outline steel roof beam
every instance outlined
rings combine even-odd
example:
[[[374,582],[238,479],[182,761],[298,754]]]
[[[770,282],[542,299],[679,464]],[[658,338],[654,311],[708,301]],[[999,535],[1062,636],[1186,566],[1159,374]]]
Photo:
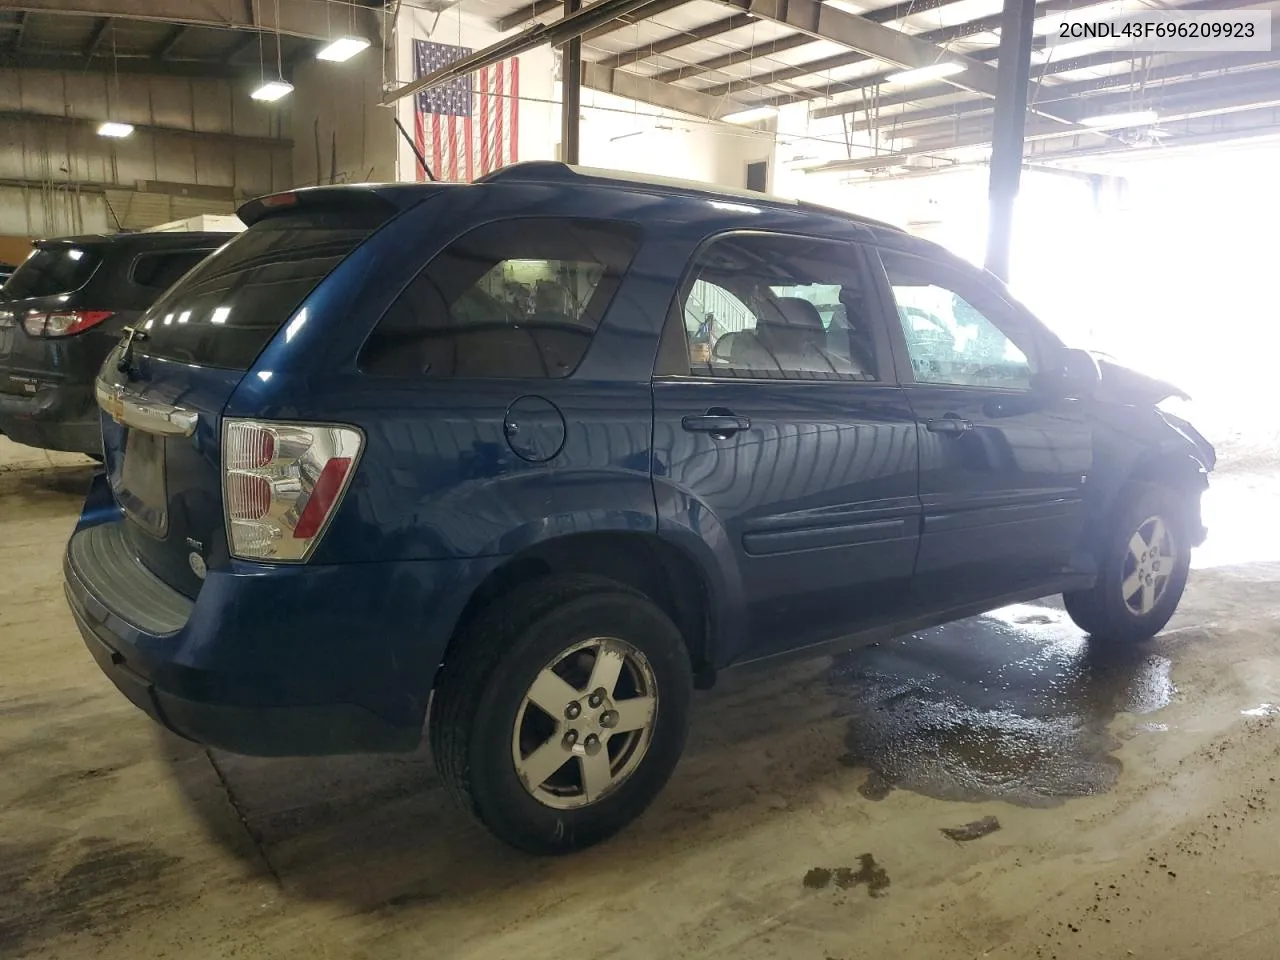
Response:
[[[836,82],[798,94],[757,102],[761,105],[779,106],[787,103],[831,97],[843,93],[850,93],[864,90],[884,81],[888,71],[853,80]],[[1069,59],[1055,64],[1051,61],[1046,69],[1039,72],[1039,76],[1050,75],[1075,69],[1133,59],[1132,51],[1119,56],[1117,51],[1102,51],[1098,53]],[[905,103],[953,93],[953,89],[944,84],[939,83],[887,97],[878,97],[875,104],[878,108],[901,103]],[[1172,9],[1180,11],[1203,11],[1236,9],[1248,0],[1194,0]],[[1078,12],[1109,0],[1089,0],[1085,4],[1075,3],[1070,0],[1051,0],[1037,8],[1046,15],[1067,10]],[[818,109],[813,112],[813,118],[821,118],[856,112],[864,108],[862,100]],[[998,45],[969,55],[975,59],[987,62],[998,58]],[[993,19],[984,17],[982,21],[973,21],[974,25]]]
[[[98,19],[81,55],[86,59],[92,59],[97,53],[103,41],[111,26],[112,21],[110,17]]]
[[[317,17],[315,3],[310,0],[281,0],[260,4],[256,21],[252,14],[252,5],[241,0],[202,0],[198,4],[188,0],[148,0],[144,3],[133,0],[5,0],[6,9],[34,13],[159,22],[216,28],[261,30],[320,40],[329,39],[324,16]],[[379,11],[354,4],[352,10],[356,24],[352,32],[376,43],[381,42],[378,26]]]
[[[823,4],[818,0],[748,0],[748,11],[764,19],[769,19],[820,39],[838,43],[867,56],[907,69],[926,67],[944,60],[961,64],[966,69],[946,79],[946,83],[953,87],[994,98],[997,90],[997,72],[995,68],[974,58],[956,54],[929,42]],[[1074,110],[1070,104],[1060,104],[1051,112],[1037,108],[1036,112],[1057,122],[1069,124],[1073,122]]]
[[[622,97],[644,102],[658,107],[692,115],[712,119],[744,109],[745,104],[724,98],[712,98],[691,89],[658,82],[651,78],[623,71],[604,68],[599,63],[583,63],[583,86]]]
[[[191,29],[186,25],[178,25],[172,29],[152,55],[156,60],[166,60],[179,43]]]
[[[866,61],[871,58],[859,53],[843,53],[761,75],[736,80],[703,90],[714,97],[752,86],[783,82],[813,73]],[[946,7],[964,0],[925,0],[919,4],[899,3],[860,14],[863,18],[882,24],[905,17]],[[956,30],[990,20],[998,26],[999,14],[994,17],[917,34],[919,38],[933,42],[941,42],[970,34]],[[712,66],[712,60],[685,69],[691,71],[695,67],[707,67],[704,73],[717,68]],[[695,72],[688,72],[685,76],[694,76]]]
[[[1280,104],[1280,69],[1260,71],[1247,83],[1232,75],[1205,78],[1179,86],[1180,90],[1151,100],[1149,105],[1165,120],[1170,121],[1192,117],[1266,108]],[[916,130],[911,136],[918,139],[909,149],[912,154],[945,152],[954,149],[986,145],[990,140],[991,123],[989,117],[961,118],[959,124],[941,124],[926,131]],[[1105,97],[1091,98],[1085,102],[1088,108],[1081,113],[1087,116],[1124,112],[1133,108],[1132,96],[1126,91]],[[1114,134],[1115,128],[1104,131],[1066,130],[1041,120],[1028,121],[1027,140],[1038,140],[1087,132]],[[920,135],[931,134],[932,138]]]
[[[754,44],[749,48],[733,51],[707,60],[658,73],[653,78],[661,82],[672,82],[697,76],[729,66],[763,57],[769,56],[814,43],[814,38],[805,34],[792,34],[759,44]]]
[[[617,53],[596,62],[602,66],[610,69],[628,65],[655,56],[704,40],[709,39],[757,22],[757,18],[745,13],[740,13],[687,31],[682,31],[671,37]]]
[[[1164,87],[1198,79],[1207,74],[1223,73],[1237,67],[1236,76],[1248,76],[1240,71],[1245,68],[1280,63],[1280,52],[1267,51],[1248,54],[1230,54],[1183,61],[1141,72],[1141,83],[1146,87]],[[1134,85],[1134,78],[1130,71],[1050,86],[1039,87],[1037,103],[1050,104],[1095,92]],[[968,100],[899,114],[886,119],[896,130],[918,124],[989,112],[991,106],[987,101]]]
[[[535,0],[537,1],[497,19],[493,22],[496,29],[502,32],[508,32],[546,14],[556,14],[558,20],[563,11],[563,0]],[[604,26],[582,37],[586,40],[630,26],[684,4],[689,0],[651,0],[647,5],[628,14],[618,17],[616,23]]]

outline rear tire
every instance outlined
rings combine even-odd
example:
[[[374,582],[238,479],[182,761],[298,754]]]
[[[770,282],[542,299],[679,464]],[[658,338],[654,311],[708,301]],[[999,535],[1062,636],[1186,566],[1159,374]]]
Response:
[[[1126,497],[1098,548],[1098,578],[1093,588],[1063,594],[1064,605],[1072,620],[1095,639],[1135,644],[1153,637],[1169,622],[1181,598],[1188,578],[1192,532],[1184,499],[1168,488],[1136,484]]]
[[[645,596],[613,581],[588,576],[548,576],[519,586],[484,610],[452,647],[437,679],[430,728],[431,744],[439,773],[457,801],[503,842],[533,854],[559,854],[581,849],[608,838],[641,814],[669,779],[685,743],[692,688],[692,671],[683,639],[669,617]]]

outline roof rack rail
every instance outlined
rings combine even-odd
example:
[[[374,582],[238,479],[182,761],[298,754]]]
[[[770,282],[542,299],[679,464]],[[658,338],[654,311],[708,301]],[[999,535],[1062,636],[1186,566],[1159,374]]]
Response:
[[[504,167],[477,179],[476,183],[526,182],[537,183],[561,183],[586,181],[614,186],[630,184],[637,187],[665,192],[691,193],[759,206],[794,210],[803,209],[837,218],[885,228],[901,232],[901,228],[873,219],[811,202],[772,196],[754,191],[683,179],[646,175],[608,169],[577,166],[555,161],[526,161]]]

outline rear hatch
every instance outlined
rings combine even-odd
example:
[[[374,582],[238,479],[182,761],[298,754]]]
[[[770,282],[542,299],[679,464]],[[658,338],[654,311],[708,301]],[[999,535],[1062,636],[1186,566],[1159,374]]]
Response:
[[[65,373],[65,366],[47,355],[47,348],[61,346],[99,326],[111,317],[111,311],[80,303],[79,293],[94,276],[104,260],[103,242],[100,238],[42,241],[0,290],[0,393],[27,395],[35,393],[37,373]]]
[[[324,278],[396,211],[370,194],[360,203],[340,189],[286,195],[253,203],[240,213],[250,227],[164,294],[125,335],[104,364],[97,385],[98,404],[111,416],[103,418],[107,473],[116,498],[125,511],[129,535],[141,561],[159,577],[188,596],[197,596],[206,570],[225,566],[230,561],[223,512],[221,415],[229,399],[265,347]]]

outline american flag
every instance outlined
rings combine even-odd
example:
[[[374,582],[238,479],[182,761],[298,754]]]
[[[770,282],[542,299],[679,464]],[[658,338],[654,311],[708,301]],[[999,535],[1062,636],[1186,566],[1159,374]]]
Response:
[[[418,93],[415,98],[415,137],[417,146],[438,179],[451,181],[470,181],[518,159],[518,116],[519,60],[513,57],[494,65]],[[415,77],[419,78],[473,53],[470,48],[415,39]],[[425,174],[419,167],[417,179],[426,180]]]

